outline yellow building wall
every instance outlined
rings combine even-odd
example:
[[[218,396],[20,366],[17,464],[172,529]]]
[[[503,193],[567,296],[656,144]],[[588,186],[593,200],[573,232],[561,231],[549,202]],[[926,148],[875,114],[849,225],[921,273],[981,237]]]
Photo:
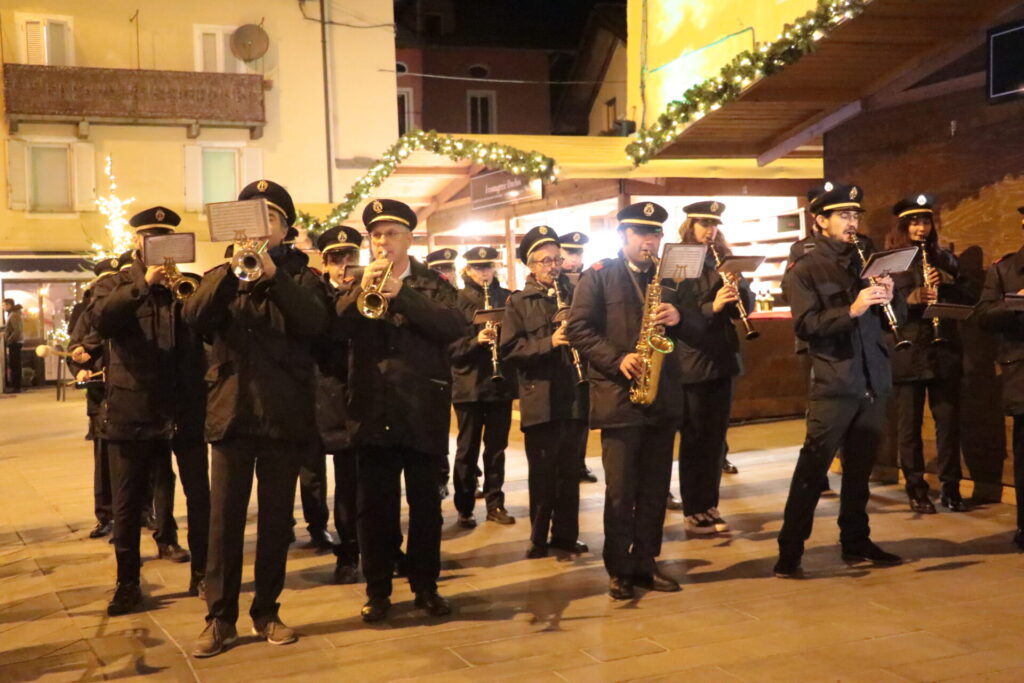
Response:
[[[300,208],[321,217],[329,212],[320,29],[319,22],[304,19],[296,2],[261,0],[242,2],[211,2],[207,0],[109,0],[87,3],[77,0],[9,0],[0,7],[4,62],[20,62],[14,15],[19,12],[72,16],[76,67],[136,68],[135,25],[128,20],[139,8],[141,68],[147,69],[195,71],[194,25],[238,26],[262,21],[271,41],[267,55],[248,66],[251,72],[262,73],[271,86],[265,93],[266,125],[260,140],[250,140],[247,130],[203,128],[198,139],[188,139],[184,127],[126,126],[91,126],[89,142],[95,145],[97,196],[109,192],[103,170],[105,156],[111,155],[121,197],[135,196],[130,213],[161,203],[183,215],[182,228],[196,232],[200,240],[208,239],[205,219],[201,214],[184,212],[184,147],[189,144],[232,143],[262,150],[263,175],[287,187]],[[333,170],[335,204],[369,165],[369,160],[397,138],[395,75],[379,70],[394,66],[394,36],[392,28],[358,29],[329,26],[333,113],[333,157],[344,160],[350,168]],[[57,216],[35,215],[7,208],[7,127],[0,127],[0,191],[0,250],[87,250],[90,244],[105,238],[105,218],[95,210]],[[393,21],[391,0],[334,0],[329,13],[332,18],[354,24],[387,24]],[[75,126],[48,124],[22,124],[16,136],[45,136],[75,139]],[[209,267],[222,259],[223,246],[199,242],[200,266]],[[318,17],[317,3],[305,3],[308,15]]]
[[[628,32],[628,87],[629,117],[639,123],[652,124],[671,101],[680,98],[689,87],[714,75],[739,52],[753,48],[755,41],[762,43],[774,41],[785,24],[793,22],[817,6],[817,0],[655,0],[629,0],[627,10]]]
[[[616,99],[617,118],[628,118],[627,85],[626,85],[628,70],[627,50],[625,44],[619,42],[614,51],[604,79],[600,87],[589,116],[589,134],[594,135],[602,132],[608,129],[605,117],[605,103],[612,98]]]

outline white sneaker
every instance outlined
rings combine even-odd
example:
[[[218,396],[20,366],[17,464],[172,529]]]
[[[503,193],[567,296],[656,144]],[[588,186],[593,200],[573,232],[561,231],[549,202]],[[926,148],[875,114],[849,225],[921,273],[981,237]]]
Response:
[[[705,535],[717,533],[714,522],[705,513],[698,513],[694,515],[685,517],[684,522],[684,528],[689,533]]]
[[[712,520],[716,532],[726,532],[730,530],[728,523],[721,517],[717,508],[711,508],[704,514]]]

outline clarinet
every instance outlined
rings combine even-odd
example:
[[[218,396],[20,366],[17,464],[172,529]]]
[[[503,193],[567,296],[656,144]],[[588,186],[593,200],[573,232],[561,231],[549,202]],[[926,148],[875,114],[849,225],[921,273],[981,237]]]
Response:
[[[902,335],[898,325],[898,321],[891,303],[891,302],[883,305],[882,307],[891,330],[896,341],[895,347],[898,351],[910,347],[912,343]],[[863,264],[867,264],[867,259],[863,250],[860,240],[855,237],[853,243]],[[869,281],[873,286],[877,285],[877,280],[872,277]]]
[[[569,344],[568,348],[577,378],[577,385],[587,384],[587,382],[578,350]],[[563,317],[560,328],[564,330],[568,322],[566,314],[568,306],[562,297],[560,289],[557,280],[554,284],[554,290],[558,312],[556,314],[557,318],[560,313]]]

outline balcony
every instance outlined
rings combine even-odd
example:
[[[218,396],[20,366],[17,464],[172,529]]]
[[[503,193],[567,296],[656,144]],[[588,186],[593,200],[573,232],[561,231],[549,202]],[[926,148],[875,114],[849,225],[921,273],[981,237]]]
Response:
[[[88,138],[90,125],[185,126],[191,139],[197,137],[202,127],[249,129],[252,140],[261,137],[265,119],[263,77],[255,74],[240,74],[3,64],[5,112],[11,134],[15,133],[20,123],[77,123],[79,137]]]

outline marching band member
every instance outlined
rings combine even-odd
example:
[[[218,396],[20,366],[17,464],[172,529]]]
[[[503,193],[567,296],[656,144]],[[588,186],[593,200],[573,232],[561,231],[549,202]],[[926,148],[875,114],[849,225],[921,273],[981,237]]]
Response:
[[[622,247],[618,258],[600,260],[584,273],[575,292],[567,332],[568,341],[586,358],[590,380],[590,427],[600,429],[606,482],[604,521],[604,563],[609,576],[609,595],[614,599],[632,599],[635,586],[661,591],[680,591],[679,583],[661,572],[655,563],[661,547],[663,525],[671,475],[673,442],[682,407],[678,362],[667,357],[660,370],[660,389],[652,405],[638,405],[630,400],[630,382],[645,372],[643,357],[636,350],[642,326],[647,322],[667,327],[669,336],[678,334],[672,328],[680,323],[679,294],[667,281],[653,283],[666,209],[652,202],[629,205],[617,214]],[[646,311],[648,284],[661,285],[663,299],[654,311]]]
[[[464,274],[465,285],[458,293],[458,307],[466,318],[467,334],[451,345],[452,399],[458,425],[457,447],[454,465],[454,502],[459,515],[459,525],[465,528],[474,528],[476,524],[474,513],[480,451],[483,443],[483,494],[487,511],[486,520],[506,525],[516,522],[504,507],[505,450],[511,425],[512,400],[516,397],[515,377],[502,372],[497,348],[500,325],[472,325],[474,314],[483,309],[504,307],[510,292],[498,283],[495,273],[499,253],[492,247],[474,247],[462,255],[467,264]]]
[[[579,541],[579,444],[586,441],[589,397],[581,363],[574,365],[563,323],[555,318],[571,301],[573,287],[561,273],[557,234],[546,225],[530,229],[521,242],[517,255],[531,271],[522,290],[513,293],[508,299],[501,331],[501,346],[504,357],[517,374],[520,388],[520,427],[523,433],[529,468],[529,486],[531,542],[527,557],[532,559],[547,556],[549,546],[571,553],[588,552],[587,546]]]
[[[291,198],[283,186],[261,179],[243,188],[238,199],[264,198],[270,206],[270,232],[266,240],[267,250],[259,252],[261,273],[257,279],[241,281],[228,262],[207,272],[198,288],[185,304],[184,319],[209,341],[208,399],[206,419],[206,440],[211,443],[211,515],[206,583],[207,625],[191,652],[196,657],[213,657],[237,639],[236,623],[242,574],[244,532],[254,473],[257,479],[258,516],[254,598],[250,610],[254,633],[274,646],[294,642],[298,636],[279,619],[277,599],[283,589],[298,469],[316,443],[314,363],[311,350],[314,340],[326,330],[328,319],[326,294],[316,274],[307,266],[308,258],[287,241],[294,238],[295,209]]]
[[[881,440],[884,425],[886,398],[892,386],[891,369],[884,339],[886,320],[879,309],[893,301],[891,277],[879,278],[876,284],[865,286],[859,276],[862,266],[855,246],[863,193],[859,187],[838,185],[818,196],[811,206],[818,229],[813,248],[790,264],[783,285],[792,309],[795,334],[806,343],[813,367],[807,414],[807,434],[795,468],[778,541],[780,554],[773,573],[781,578],[797,577],[806,539],[810,536],[815,510],[830,463],[841,445],[844,458],[839,520],[842,555],[846,561],[867,560],[877,564],[900,564],[900,557],[884,551],[871,541],[866,508],[869,496],[868,480]]]
[[[718,511],[719,494],[734,380],[743,370],[738,338],[733,322],[739,315],[737,304],[742,297],[746,312],[754,310],[754,298],[745,279],[740,278],[739,287],[723,283],[723,277],[717,270],[718,261],[731,253],[720,228],[725,205],[716,201],[700,201],[684,207],[687,217],[680,229],[681,242],[689,244],[706,244],[708,249],[700,276],[694,282],[696,300],[706,324],[696,333],[681,336],[676,350],[682,382],[684,415],[680,428],[680,444],[678,453],[679,483],[687,532],[699,534],[710,534],[727,531],[729,527]]]
[[[400,541],[401,478],[404,471],[409,511],[407,571],[416,606],[437,617],[451,613],[451,606],[437,591],[440,563],[441,519],[437,461],[447,453],[451,398],[449,345],[466,333],[465,319],[456,307],[456,292],[439,275],[409,256],[417,215],[406,205],[395,200],[377,199],[369,203],[363,213],[374,259],[365,269],[360,284],[338,298],[337,307],[349,346],[347,414],[349,435],[358,460],[358,534],[368,598],[362,612],[364,622],[384,620],[391,606],[392,576]],[[370,294],[387,301],[386,308],[377,303],[370,318]]]

